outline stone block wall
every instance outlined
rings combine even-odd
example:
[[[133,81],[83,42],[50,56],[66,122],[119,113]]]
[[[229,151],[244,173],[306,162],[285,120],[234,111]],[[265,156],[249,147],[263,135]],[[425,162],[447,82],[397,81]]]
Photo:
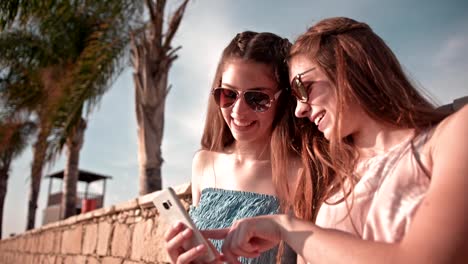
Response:
[[[126,202],[75,216],[58,222],[52,223],[10,238],[0,240],[0,264],[128,264],[169,263],[169,259],[164,249],[163,237],[167,227],[166,223],[158,221],[158,213],[151,202],[156,192]],[[189,183],[173,188],[187,209],[191,201],[191,192]]]

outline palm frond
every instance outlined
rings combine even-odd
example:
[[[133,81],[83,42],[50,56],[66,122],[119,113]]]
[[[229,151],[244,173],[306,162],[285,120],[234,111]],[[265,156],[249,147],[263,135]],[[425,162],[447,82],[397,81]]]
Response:
[[[27,119],[15,118],[7,120],[4,119],[0,120],[0,167],[9,168],[10,163],[23,152],[28,145],[30,140],[32,136],[36,131],[37,127],[35,123]]]
[[[46,16],[52,12],[56,11],[56,7],[69,1],[51,0],[2,0],[0,3],[0,30],[14,26],[15,24],[20,25],[24,25],[28,23],[32,17],[42,17]]]
[[[0,54],[0,67],[17,66],[28,69],[37,69],[38,67],[42,67],[46,65],[57,63],[58,57],[46,39],[39,35],[29,31],[17,29],[0,33],[0,50],[2,51]]]
[[[61,104],[53,118],[53,128],[51,137],[55,139],[50,144],[50,149],[48,153],[49,160],[53,158],[56,154],[60,152],[64,145],[67,137],[74,128],[77,121],[82,116],[82,112],[87,115],[98,105],[102,97],[123,70],[127,63],[127,54],[128,46],[130,41],[129,37],[130,27],[127,25],[122,25],[121,13],[116,12],[119,15],[102,15],[99,20],[93,16],[87,24],[91,32],[84,41],[82,41],[84,49],[80,51],[79,56],[74,60],[72,69],[67,76],[68,79],[66,93]],[[114,5],[115,10],[120,10],[121,6]],[[131,21],[127,17],[126,21]]]
[[[184,1],[177,9],[173,14],[170,20],[167,35],[164,41],[164,48],[165,50],[169,50],[170,46],[170,44],[179,26],[186,9],[189,0],[184,0]]]
[[[50,153],[58,153],[62,148],[69,133],[78,119],[81,118],[83,108],[86,104],[85,115],[88,115],[100,101],[102,97],[122,71],[125,65],[123,57],[123,54],[128,41],[126,40],[109,39],[109,41],[102,41],[101,39],[92,37],[81,55],[76,62],[73,70],[70,74],[70,84],[67,90],[67,95],[63,97],[63,101],[58,109],[54,118],[54,136],[57,140],[51,144],[52,148]],[[105,34],[100,36],[104,37]]]
[[[99,1],[87,0],[48,0],[44,1],[32,0],[7,0],[0,4],[0,24],[7,25],[8,29],[0,34],[0,51],[4,47],[10,47],[4,55],[0,55],[0,69],[16,73],[16,82],[12,77],[0,79],[0,87],[8,87],[9,98],[26,98],[22,92],[36,88],[36,93],[30,98],[41,98],[41,119],[47,116],[52,125],[49,146],[49,157],[55,156],[63,147],[65,140],[83,111],[87,115],[92,111],[126,65],[129,36],[132,26],[138,24],[142,17],[144,0],[103,0]],[[50,101],[50,89],[59,90],[58,101]],[[24,54],[24,59],[21,63],[13,64],[19,53]],[[15,108],[29,101],[23,99],[24,103],[7,100]],[[11,43],[18,43],[17,48],[12,48]],[[51,76],[59,75],[59,80]],[[13,20],[18,21],[15,28]],[[30,44],[20,46],[21,42]],[[5,39],[2,46],[1,38]],[[40,51],[34,53],[34,48]],[[38,96],[42,90],[43,96]]]
[[[18,112],[24,110],[31,112],[38,108],[40,106],[45,95],[39,81],[34,80],[35,76],[28,76],[20,72],[10,71],[0,76],[0,96],[2,99],[2,112],[3,116],[13,116]]]

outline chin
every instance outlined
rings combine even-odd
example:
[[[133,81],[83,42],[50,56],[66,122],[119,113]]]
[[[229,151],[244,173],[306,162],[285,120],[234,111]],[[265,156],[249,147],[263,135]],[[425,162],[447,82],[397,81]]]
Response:
[[[327,139],[329,142],[331,137],[331,131],[330,133],[329,129],[327,129],[323,132],[321,133],[324,135],[325,139]]]

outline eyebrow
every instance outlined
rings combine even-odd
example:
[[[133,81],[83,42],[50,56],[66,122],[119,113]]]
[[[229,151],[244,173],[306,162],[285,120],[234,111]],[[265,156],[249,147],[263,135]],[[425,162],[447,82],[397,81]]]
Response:
[[[311,71],[316,69],[316,67],[314,67],[312,68],[307,70],[303,72],[296,75],[297,76],[302,76],[309,72],[311,72]]]

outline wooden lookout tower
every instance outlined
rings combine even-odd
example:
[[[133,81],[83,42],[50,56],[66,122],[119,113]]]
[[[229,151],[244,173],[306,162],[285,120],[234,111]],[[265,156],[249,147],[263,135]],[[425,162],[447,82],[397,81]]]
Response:
[[[104,199],[106,188],[106,180],[110,179],[113,177],[82,170],[79,170],[77,189],[81,183],[86,183],[84,193],[77,190],[76,205],[76,214],[84,213],[95,209],[102,208],[104,204]],[[46,176],[49,180],[49,184],[46,209],[44,209],[43,220],[43,224],[45,224],[56,221],[61,220],[63,208],[61,206],[63,197],[62,184],[63,186],[64,171],[62,170]],[[102,186],[101,193],[94,193],[90,192],[89,187],[90,184],[98,181],[102,181]],[[53,192],[53,187],[56,181],[60,181],[60,188],[58,192]]]

